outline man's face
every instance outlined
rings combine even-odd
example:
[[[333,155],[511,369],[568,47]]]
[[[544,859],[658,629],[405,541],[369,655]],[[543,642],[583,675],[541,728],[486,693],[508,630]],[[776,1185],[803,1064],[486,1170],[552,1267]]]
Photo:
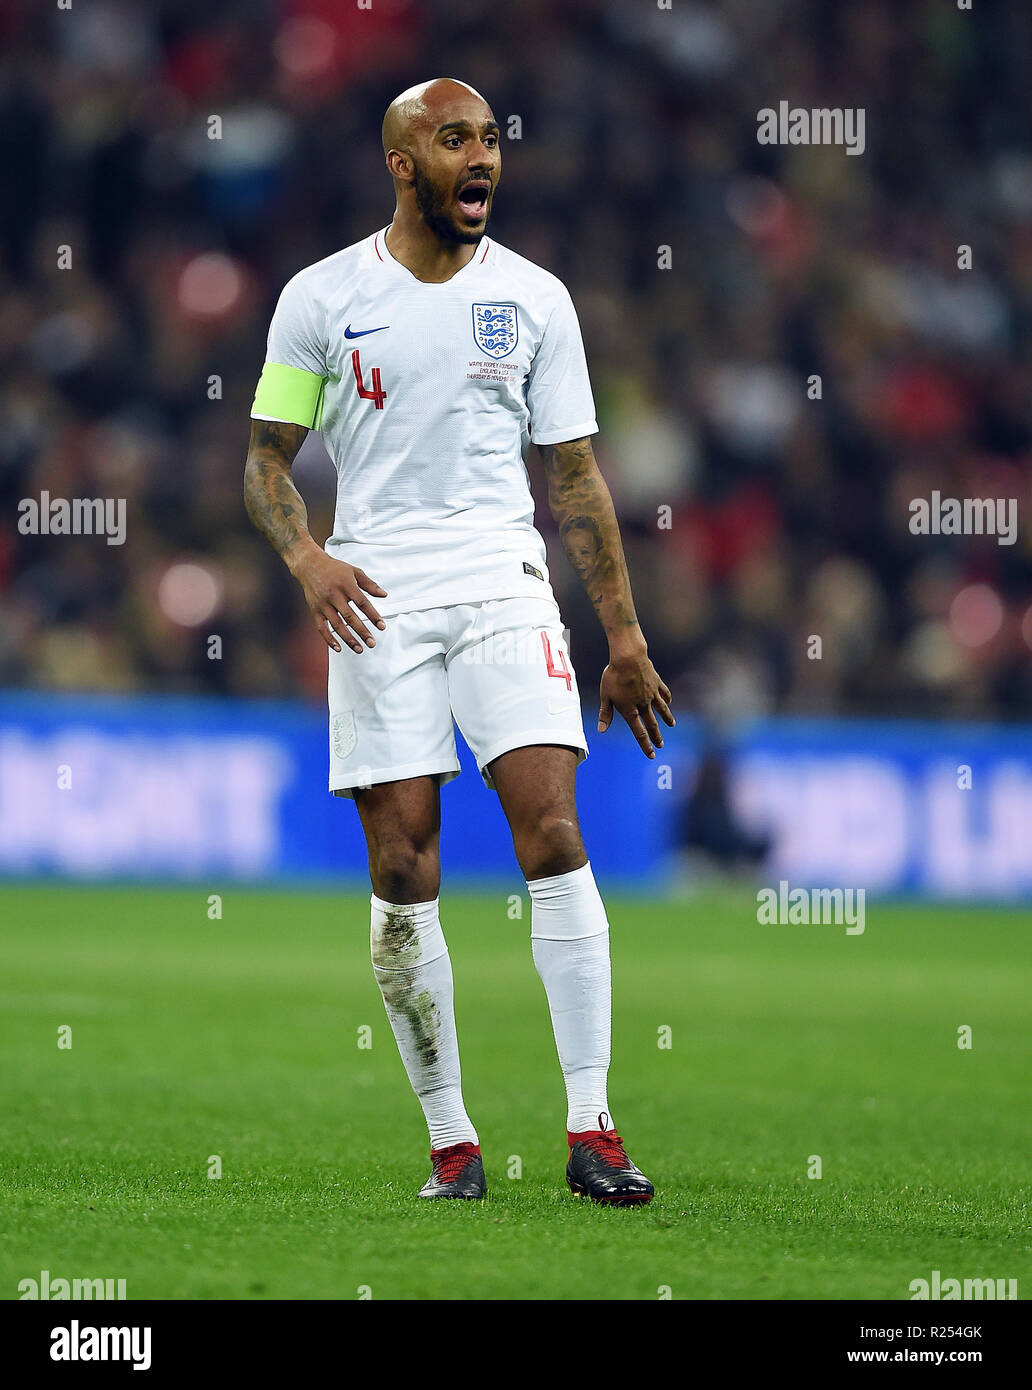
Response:
[[[450,244],[475,244],[483,237],[490,214],[494,191],[500,175],[499,129],[489,109],[480,99],[472,99],[467,103],[453,103],[421,144],[420,157],[414,156],[414,189],[418,207],[426,223],[442,242]]]

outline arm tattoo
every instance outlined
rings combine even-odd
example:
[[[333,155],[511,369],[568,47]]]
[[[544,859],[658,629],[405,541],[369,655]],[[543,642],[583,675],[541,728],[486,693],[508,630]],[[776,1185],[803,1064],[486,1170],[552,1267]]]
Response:
[[[542,452],[549,488],[549,503],[558,527],[565,553],[585,588],[608,636],[612,639],[638,626],[618,525],[609,490],[599,471],[588,438],[544,447]]]
[[[307,526],[307,509],[290,476],[290,467],[308,432],[306,428],[287,423],[253,420],[244,477],[244,496],[247,513],[256,528],[264,534],[271,545],[284,560],[297,543],[309,537]]]

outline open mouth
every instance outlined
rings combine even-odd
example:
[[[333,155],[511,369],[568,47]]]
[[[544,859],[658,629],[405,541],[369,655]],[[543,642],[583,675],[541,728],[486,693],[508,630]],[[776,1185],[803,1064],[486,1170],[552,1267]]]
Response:
[[[472,180],[463,186],[458,195],[458,202],[468,218],[473,221],[482,220],[486,215],[491,186],[489,180]]]

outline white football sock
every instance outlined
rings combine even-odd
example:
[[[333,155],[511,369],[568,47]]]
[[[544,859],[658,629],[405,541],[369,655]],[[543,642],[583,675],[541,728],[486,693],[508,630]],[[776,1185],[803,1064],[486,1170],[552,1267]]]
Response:
[[[532,901],[532,948],[534,961],[545,988],[568,1099],[567,1129],[572,1132],[613,1128],[607,1100],[607,1076],[610,1059],[611,1015],[611,979],[608,920],[589,863],[572,872],[527,882]]]
[[[462,1142],[478,1143],[478,1136],[464,1108],[453,1002],[453,983],[450,959],[439,918],[438,900],[410,905],[391,905],[372,894],[371,899],[371,958],[387,1013],[409,1079],[424,1111],[433,1150]]]

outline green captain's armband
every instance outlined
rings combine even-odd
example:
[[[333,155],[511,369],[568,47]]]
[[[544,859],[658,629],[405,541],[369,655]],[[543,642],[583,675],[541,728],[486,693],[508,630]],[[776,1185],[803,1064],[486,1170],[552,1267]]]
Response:
[[[257,386],[251,413],[253,418],[268,418],[292,423],[308,429],[318,430],[320,426],[326,378],[304,370],[281,364],[266,362]]]

